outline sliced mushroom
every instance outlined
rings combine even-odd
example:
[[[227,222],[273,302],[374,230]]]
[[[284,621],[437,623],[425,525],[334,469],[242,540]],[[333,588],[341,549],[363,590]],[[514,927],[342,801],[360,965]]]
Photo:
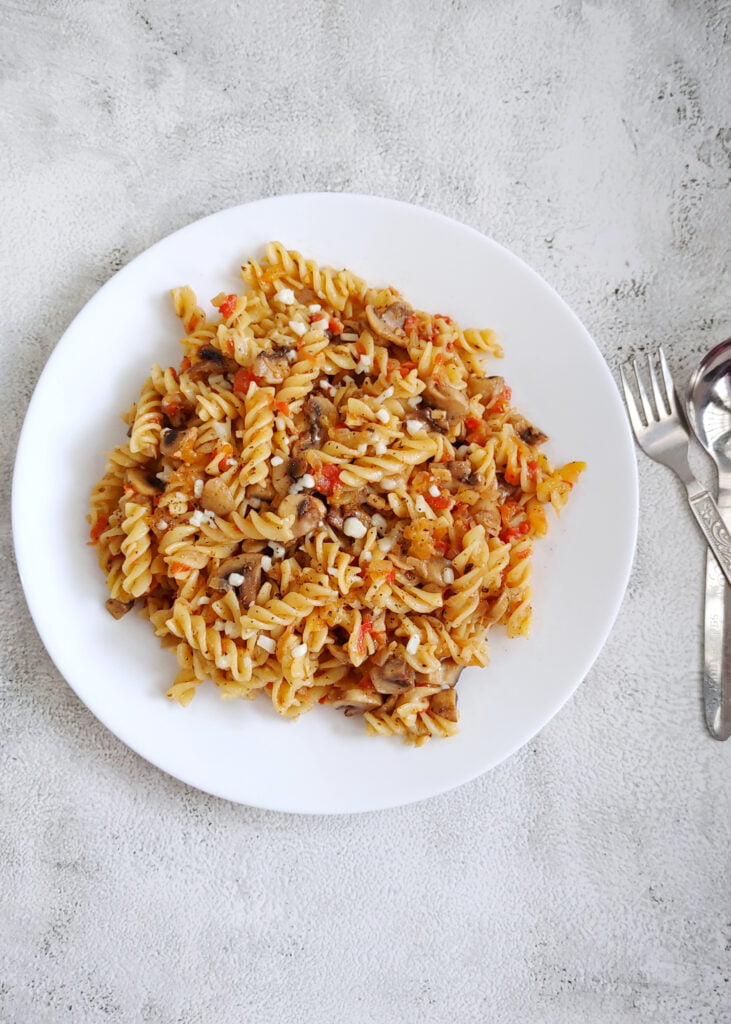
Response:
[[[468,382],[468,390],[471,395],[478,395],[483,401],[484,405],[488,405],[505,389],[505,379],[501,376],[491,376],[486,378],[475,377],[471,377]]]
[[[414,557],[409,557],[408,562],[410,569],[417,577],[426,582],[443,585],[444,581],[444,570],[451,565],[446,559],[437,557],[422,559]]]
[[[401,693],[413,687],[415,678],[415,672],[400,655],[390,655],[381,666],[373,662],[370,667],[370,678],[376,690],[383,694],[394,694]]]
[[[173,428],[167,428],[162,431],[160,445],[160,450],[162,454],[170,457],[177,458],[181,458],[181,450],[185,444],[193,440],[197,437],[197,427],[191,427],[184,430],[177,430]]]
[[[423,397],[425,404],[445,411],[447,420],[451,424],[462,421],[468,413],[469,405],[466,394],[449,384],[430,381],[426,386],[423,393]]]
[[[541,444],[548,440],[548,436],[543,432],[531,424],[521,416],[517,416],[513,418],[513,424],[517,435],[524,443],[532,446]]]
[[[161,493],[165,490],[165,484],[152,472],[146,472],[138,467],[134,467],[127,470],[127,478],[132,487],[140,494],[150,496]]]
[[[251,499],[270,502],[276,497],[276,491],[270,480],[266,479],[258,483],[249,485],[246,491],[246,495],[247,499]],[[274,467],[272,473],[274,475],[278,467]],[[285,491],[289,485],[288,481],[285,488]]]
[[[227,358],[220,350],[206,344],[198,350],[196,361],[187,372],[192,379],[198,379],[213,374],[223,374],[229,372],[234,373],[240,368],[234,359]]]
[[[298,441],[295,446],[295,454],[314,447],[320,447],[327,434],[328,426],[334,424],[337,419],[337,411],[333,403],[323,396],[311,394],[304,405],[304,412],[307,418],[307,431]]]
[[[284,517],[294,515],[295,520],[291,528],[295,538],[303,536],[315,529],[324,519],[326,512],[326,506],[318,499],[310,495],[288,494],[280,503],[277,511],[279,516]]]
[[[451,722],[457,722],[459,718],[457,707],[457,695],[455,690],[450,688],[441,691],[432,695],[429,699],[429,704],[431,712]]]
[[[260,586],[262,567],[262,555],[255,553],[245,553],[224,559],[219,566],[216,576],[210,579],[210,585],[213,589],[226,592],[235,586],[240,602],[246,608],[255,601]],[[230,577],[243,576],[243,581],[235,584],[231,582]]]
[[[464,667],[458,665],[450,659],[446,659],[440,663],[440,671],[441,673],[440,682],[443,687],[454,687]]]
[[[370,326],[374,333],[401,347],[406,347],[407,340],[403,332],[403,325],[408,316],[412,315],[413,309],[404,302],[396,301],[383,309],[377,310],[371,305],[366,306],[366,317]]]
[[[227,515],[236,508],[236,502],[229,488],[224,481],[219,478],[210,478],[204,485],[201,497],[201,504],[203,508],[221,516]]]
[[[444,463],[446,470],[447,468],[456,482],[468,484],[473,481],[473,471],[472,464],[467,460],[455,460]]]
[[[353,688],[344,691],[341,697],[332,703],[332,707],[343,710],[346,716],[352,716],[376,709],[381,706],[382,700],[379,694],[369,693],[359,688]]]
[[[286,472],[291,480],[296,480],[303,476],[308,470],[308,463],[306,457],[299,455],[295,455],[288,460]]]
[[[254,361],[251,368],[252,372],[256,378],[270,385],[279,383],[286,378],[289,373],[289,363],[286,352],[282,350],[269,350],[259,354]]]
[[[431,429],[441,434],[447,434],[447,425],[441,423],[434,417],[432,409],[427,406],[422,406],[417,409],[409,413],[409,419],[418,419],[423,421]]]
[[[134,605],[134,601],[124,602],[110,598],[105,603],[105,607],[112,617],[117,620],[121,618],[131,610]]]

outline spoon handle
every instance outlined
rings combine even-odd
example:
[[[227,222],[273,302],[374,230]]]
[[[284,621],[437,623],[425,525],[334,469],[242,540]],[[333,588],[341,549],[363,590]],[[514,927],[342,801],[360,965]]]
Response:
[[[705,627],[703,689],[704,714],[709,734],[719,740],[727,740],[731,734],[731,588],[727,583],[712,552],[707,551],[705,610]]]

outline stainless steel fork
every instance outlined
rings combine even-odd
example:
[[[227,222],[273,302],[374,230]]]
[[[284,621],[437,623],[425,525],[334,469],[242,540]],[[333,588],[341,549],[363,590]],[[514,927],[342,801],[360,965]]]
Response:
[[[692,474],[688,463],[689,434],[684,414],[678,401],[674,385],[663,350],[659,346],[655,358],[648,354],[648,370],[654,403],[650,401],[635,358],[619,369],[630,420],[638,445],[647,456],[675,472],[685,486],[690,506],[710,548],[727,580],[731,585],[731,537],[724,524],[719,511],[710,494]],[[631,367],[633,372],[640,405],[640,409],[627,379]],[[660,366],[660,378],[655,368],[658,361]]]

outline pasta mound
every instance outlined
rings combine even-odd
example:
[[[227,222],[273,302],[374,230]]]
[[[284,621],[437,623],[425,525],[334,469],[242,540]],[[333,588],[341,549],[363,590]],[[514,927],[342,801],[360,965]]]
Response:
[[[511,407],[511,391],[501,376],[485,375],[484,361],[502,354],[490,330],[462,329],[447,316],[412,309],[393,288],[372,288],[349,271],[332,271],[272,241],[261,261],[243,265],[244,293],[215,297],[216,317],[208,319],[188,286],[173,291],[175,310],[185,329],[180,367],[154,367],[127,415],[128,442],[116,448],[91,496],[91,534],[111,595],[106,607],[117,618],[137,604],[164,646],[174,647],[180,671],[166,695],[186,706],[202,682],[211,679],[224,698],[252,698],[265,691],[277,712],[293,718],[321,703],[364,717],[369,734],[399,735],[416,744],[457,733],[456,682],[462,667],[488,664],[487,630],[500,623],[511,638],[528,634],[531,615],[530,563],[533,541],[547,532],[546,504],[560,510],[585,464],[574,462],[555,469],[540,447],[548,438]]]

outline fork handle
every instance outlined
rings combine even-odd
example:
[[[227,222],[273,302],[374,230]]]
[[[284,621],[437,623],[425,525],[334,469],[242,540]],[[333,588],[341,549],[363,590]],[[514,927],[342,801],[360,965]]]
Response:
[[[690,507],[704,535],[708,545],[715,557],[727,581],[731,586],[731,535],[725,526],[719,510],[708,491],[702,487],[696,480],[688,483],[688,492]]]

